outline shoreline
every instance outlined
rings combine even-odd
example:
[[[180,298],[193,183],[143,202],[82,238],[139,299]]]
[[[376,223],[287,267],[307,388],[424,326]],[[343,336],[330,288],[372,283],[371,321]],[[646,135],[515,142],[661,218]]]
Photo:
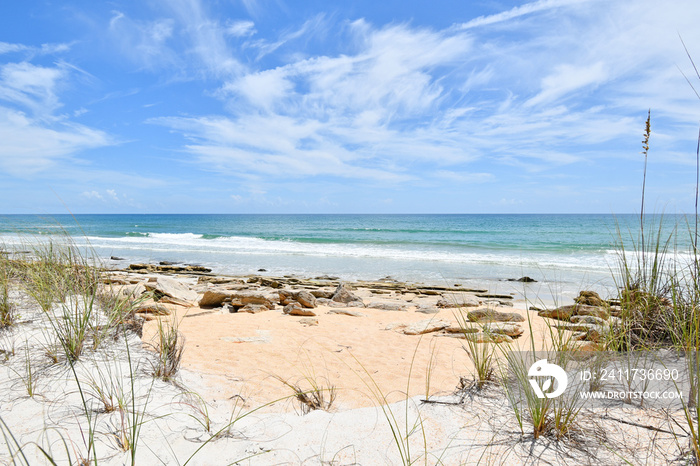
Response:
[[[196,271],[168,272],[142,269],[102,271],[100,288],[107,295],[136,300],[135,318],[142,320],[141,337],[128,332],[106,341],[101,349],[87,351],[76,363],[75,378],[65,362],[50,362],[45,353],[51,331],[44,314],[17,285],[10,292],[21,308],[22,320],[3,334],[0,345],[12,340],[12,353],[0,367],[1,415],[22,444],[42,441],[46,429],[56,430],[77,450],[82,450],[79,440],[92,421],[99,443],[95,454],[102,464],[124,464],[130,452],[121,448],[125,412],[141,416],[139,461],[148,464],[162,457],[182,462],[193,454],[206,465],[244,460],[249,464],[401,464],[402,448],[412,448],[412,460],[441,458],[442,464],[464,464],[487,458],[517,462],[541,460],[552,462],[566,458],[584,462],[593,458],[612,464],[619,460],[606,449],[588,442],[583,450],[562,441],[551,451],[549,438],[539,442],[517,433],[518,423],[502,389],[493,383],[480,391],[469,388],[475,365],[467,353],[466,335],[457,317],[481,318],[501,343],[514,350],[547,340],[548,320],[519,305],[515,296],[459,287],[433,287],[393,281],[359,282],[347,287],[332,277],[299,278],[235,277]],[[656,433],[634,427],[637,410],[620,408],[618,415],[623,422],[607,420],[587,410],[579,423],[585,433],[606,426],[607,443],[631,458],[648,457],[645,448]],[[157,364],[159,323],[175,322],[185,342],[180,370],[169,382],[153,378],[152,368]],[[325,394],[325,409],[305,411],[299,393]],[[115,391],[129,406],[107,413],[100,394]],[[38,381],[31,396],[26,395],[26,371],[33,367]],[[674,442],[658,438],[652,458],[661,458]],[[89,402],[82,409],[79,395],[83,389]],[[639,442],[626,441],[631,432]],[[583,352],[590,342],[580,342]]]

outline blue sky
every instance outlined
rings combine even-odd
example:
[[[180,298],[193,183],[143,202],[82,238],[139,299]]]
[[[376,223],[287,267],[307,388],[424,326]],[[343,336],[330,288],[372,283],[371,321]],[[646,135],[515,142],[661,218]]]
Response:
[[[693,212],[695,190],[695,155],[700,117],[700,102],[683,75],[700,87],[679,36],[700,65],[700,2],[647,0],[431,1],[152,0],[124,1],[35,0],[0,4],[0,213],[412,213],[625,213],[638,211],[642,176],[641,140],[648,109],[653,117],[646,206],[669,212]]]

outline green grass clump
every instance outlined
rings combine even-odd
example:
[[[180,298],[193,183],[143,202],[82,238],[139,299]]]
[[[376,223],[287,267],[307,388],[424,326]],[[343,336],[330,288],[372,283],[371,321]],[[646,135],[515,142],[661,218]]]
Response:
[[[153,369],[153,375],[166,381],[172,380],[179,370],[184,350],[184,338],[178,330],[178,322],[174,319],[166,321],[162,319],[158,320],[156,351],[158,358]]]

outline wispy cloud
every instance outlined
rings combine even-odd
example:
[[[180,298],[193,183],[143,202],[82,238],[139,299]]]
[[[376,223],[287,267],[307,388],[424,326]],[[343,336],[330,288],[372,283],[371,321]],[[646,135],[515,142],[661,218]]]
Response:
[[[105,146],[114,143],[106,133],[85,126],[72,123],[57,123],[50,125],[43,121],[34,119],[20,112],[0,106],[0,140],[4,141],[0,147],[0,166],[2,170],[21,178],[30,178],[40,172],[49,172],[55,169],[55,164],[59,161],[70,158],[80,151],[87,149]]]
[[[238,21],[232,21],[227,23],[226,30],[227,34],[236,37],[243,37],[252,35],[256,33],[255,27],[255,23],[253,21],[245,20],[240,20]]]
[[[0,67],[0,138],[3,142],[0,146],[0,166],[4,171],[22,178],[30,177],[42,171],[54,170],[57,162],[71,157],[78,151],[113,144],[112,138],[102,131],[71,122],[63,116],[56,115],[56,111],[62,106],[57,91],[74,68],[61,64],[51,67],[38,66],[25,61],[18,63],[6,63]]]
[[[73,44],[71,43],[42,44],[41,46],[33,46],[22,44],[14,43],[0,42],[0,54],[17,53],[21,52],[29,56],[44,55],[51,55],[69,51]]]
[[[489,16],[481,16],[462,24],[460,27],[463,29],[468,29],[492,25],[509,21],[524,16],[540,12],[559,8],[588,2],[593,0],[541,0],[520,6]]]

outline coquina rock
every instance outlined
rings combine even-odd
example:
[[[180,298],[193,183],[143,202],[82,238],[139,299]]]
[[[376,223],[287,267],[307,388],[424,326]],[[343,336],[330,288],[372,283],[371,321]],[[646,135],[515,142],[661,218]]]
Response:
[[[601,299],[597,292],[591,291],[580,291],[579,296],[574,299],[575,303],[585,305],[601,307],[607,307],[608,303]]]
[[[409,335],[417,335],[440,331],[450,326],[451,323],[449,321],[438,319],[428,319],[424,320],[410,324],[403,329],[403,333]]]
[[[147,290],[152,291],[157,299],[166,296],[192,304],[197,300],[198,294],[183,283],[171,278],[163,276],[158,276],[152,281],[144,282],[144,286]]]
[[[502,312],[491,309],[480,309],[478,310],[471,311],[466,315],[469,321],[482,323],[487,322],[521,322],[526,321],[524,317],[517,313],[511,312]]]
[[[254,314],[270,310],[267,306],[259,304],[252,304],[250,303],[238,309],[239,313],[243,312],[244,313],[250,313]]]
[[[297,316],[302,316],[315,317],[317,314],[310,309],[303,308],[298,302],[293,302],[288,304],[284,307],[283,312],[285,314]]]
[[[306,308],[317,308],[317,300],[315,296],[309,292],[305,290],[296,291],[294,290],[279,290],[279,299],[281,305],[285,305],[289,304],[293,302],[297,302]]]
[[[606,320],[610,317],[609,310],[605,307],[601,307],[577,304],[558,307],[555,309],[548,309],[537,312],[539,316],[549,318],[568,321],[574,316],[594,316]]]
[[[235,293],[231,290],[217,289],[207,289],[204,293],[198,304],[202,308],[210,308],[219,307]]]
[[[371,302],[367,307],[369,308],[387,311],[407,311],[407,306],[403,303],[397,303],[375,302]]]
[[[344,283],[340,283],[336,289],[334,294],[331,299],[332,301],[346,303],[355,303],[359,302],[362,303],[362,299],[352,293],[349,289]],[[364,307],[364,303],[362,306]]]

